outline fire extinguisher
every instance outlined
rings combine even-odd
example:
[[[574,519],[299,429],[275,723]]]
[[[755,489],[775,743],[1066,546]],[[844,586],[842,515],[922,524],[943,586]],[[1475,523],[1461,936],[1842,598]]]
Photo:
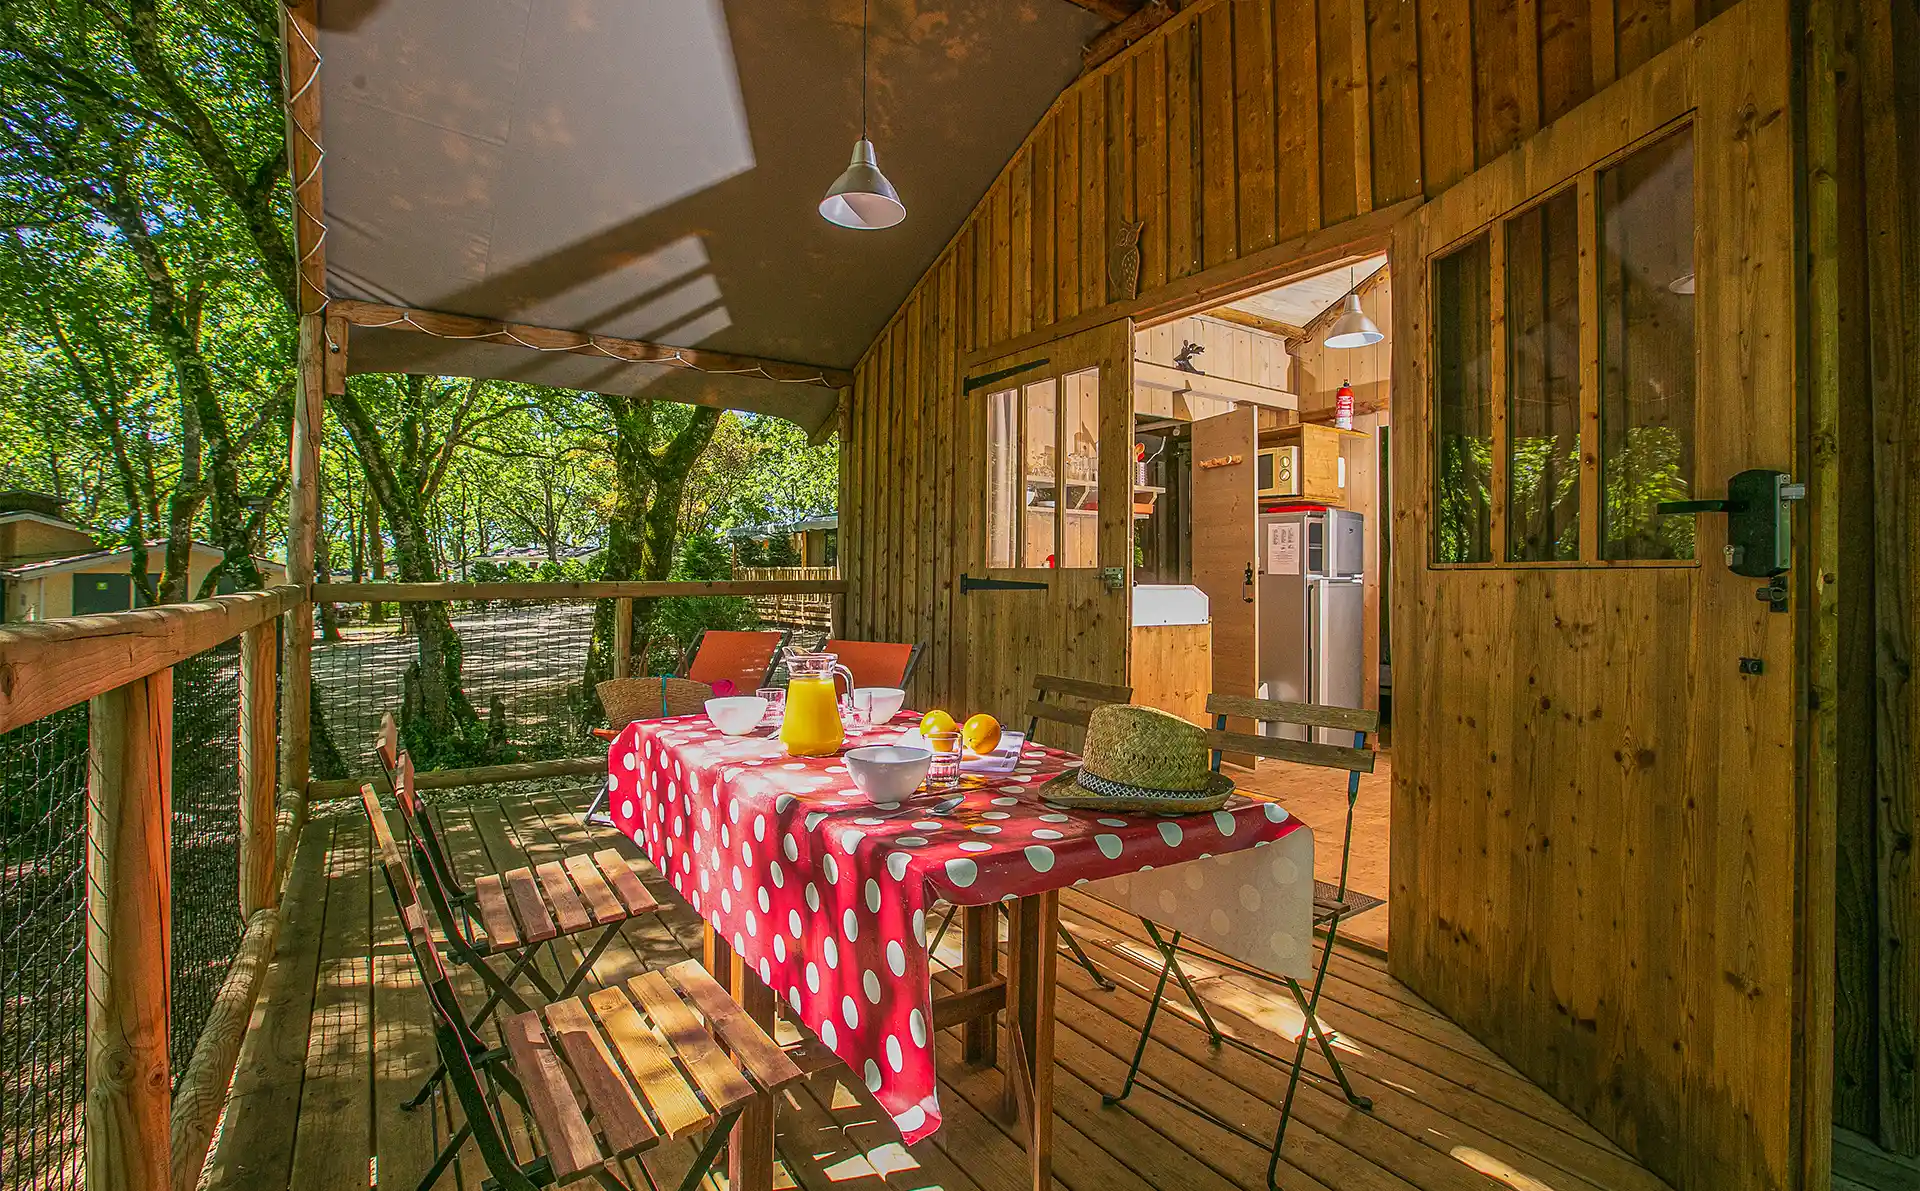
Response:
[[[1335,424],[1337,428],[1349,430],[1353,428],[1354,394],[1349,382],[1344,379],[1336,394],[1336,415]]]

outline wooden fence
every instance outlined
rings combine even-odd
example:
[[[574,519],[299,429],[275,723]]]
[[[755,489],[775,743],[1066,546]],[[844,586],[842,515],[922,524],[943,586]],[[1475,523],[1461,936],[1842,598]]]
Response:
[[[768,624],[831,635],[835,632],[833,595],[819,593],[795,592],[786,594],[754,597],[753,602],[762,621]],[[743,568],[737,572],[742,580],[775,582],[836,583],[840,581],[839,569],[835,567],[789,567]]]

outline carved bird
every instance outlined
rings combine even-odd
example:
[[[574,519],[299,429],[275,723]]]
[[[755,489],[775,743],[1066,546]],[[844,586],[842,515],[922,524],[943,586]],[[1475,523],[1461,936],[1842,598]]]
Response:
[[[1205,352],[1204,346],[1188,341],[1183,340],[1182,347],[1174,358],[1173,365],[1180,370],[1196,374],[1203,374],[1201,369],[1193,362],[1192,357]]]

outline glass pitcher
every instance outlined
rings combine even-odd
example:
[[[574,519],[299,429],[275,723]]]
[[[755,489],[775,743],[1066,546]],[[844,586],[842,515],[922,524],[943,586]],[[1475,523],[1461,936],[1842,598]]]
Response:
[[[779,736],[790,756],[830,756],[838,751],[844,741],[844,731],[835,676],[845,677],[849,698],[853,689],[852,672],[837,662],[837,655],[825,652],[806,652],[789,648],[786,657],[789,681]]]

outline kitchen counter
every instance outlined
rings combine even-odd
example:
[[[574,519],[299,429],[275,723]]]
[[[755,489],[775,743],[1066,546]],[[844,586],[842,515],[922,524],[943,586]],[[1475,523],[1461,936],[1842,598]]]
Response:
[[[1205,726],[1209,721],[1204,706],[1211,683],[1211,628],[1207,593],[1192,585],[1138,585],[1132,591],[1132,619],[1129,673],[1135,705],[1156,707]]]

